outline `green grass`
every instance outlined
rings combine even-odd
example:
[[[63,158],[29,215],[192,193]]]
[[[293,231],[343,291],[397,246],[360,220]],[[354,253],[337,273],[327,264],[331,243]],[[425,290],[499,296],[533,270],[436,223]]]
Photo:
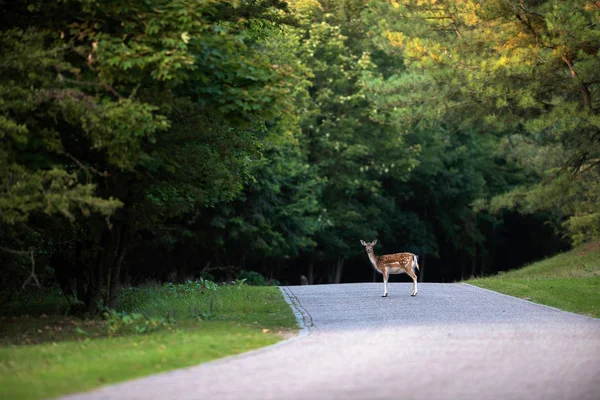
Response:
[[[600,242],[595,242],[532,264],[520,269],[511,271],[486,278],[472,280],[467,282],[474,285],[532,301],[600,319]]]
[[[113,337],[107,337],[106,322],[96,319],[84,320],[57,315],[35,316],[3,316],[0,334],[0,398],[13,399],[40,399],[88,390],[103,385],[177,368],[185,367],[258,348],[278,342],[296,328],[295,317],[276,287],[226,286],[219,287],[213,299],[213,313],[209,317],[212,292],[199,290],[191,283],[186,285],[164,286],[157,285],[130,289],[123,294],[121,311],[142,313],[147,317],[177,320],[148,334],[135,334],[131,326],[124,327]],[[198,318],[202,314],[210,320]]]

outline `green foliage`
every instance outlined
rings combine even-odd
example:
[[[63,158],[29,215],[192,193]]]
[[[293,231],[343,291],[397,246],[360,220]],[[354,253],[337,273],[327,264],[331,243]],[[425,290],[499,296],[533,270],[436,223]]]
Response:
[[[282,284],[276,279],[271,279],[267,280],[263,275],[255,271],[240,270],[238,276],[240,277],[236,280],[239,286],[239,282],[254,286],[278,286]]]
[[[537,184],[528,188],[529,210],[546,210],[556,208],[543,203],[562,202],[567,198],[558,188],[562,183],[548,183],[547,177],[561,167],[572,176],[569,192],[584,185],[592,190],[583,196],[577,211],[562,209],[565,217],[574,217],[574,222],[565,224],[574,243],[593,237],[597,231],[596,207],[590,205],[597,204],[599,142],[597,73],[600,69],[599,47],[595,45],[600,37],[597,7],[587,1],[563,2],[550,0],[526,4],[515,1],[480,1],[468,0],[439,4],[434,1],[411,1],[389,3],[371,2],[368,13],[384,39],[377,42],[383,50],[396,52],[404,62],[406,72],[375,82],[371,89],[377,92],[385,111],[399,124],[409,127],[443,125],[490,134],[512,135],[503,150],[508,158],[517,157],[516,162],[530,169],[532,159],[543,160],[544,170],[531,170],[532,174],[538,174]],[[530,151],[523,153],[522,144]]]
[[[408,173],[416,164],[415,157],[419,150],[405,145],[403,137],[384,119],[378,118],[377,106],[367,97],[364,89],[369,81],[380,74],[370,54],[373,49],[363,38],[367,28],[360,19],[361,2],[341,2],[305,3],[299,2],[295,5],[303,13],[309,13],[312,17],[300,28],[304,31],[298,53],[312,73],[311,100],[306,107],[302,122],[303,130],[308,138],[307,148],[311,162],[316,166],[318,175],[326,179],[322,197],[321,228],[316,236],[319,247],[315,258],[331,263],[336,259],[354,255],[360,251],[360,246],[351,245],[363,237],[376,237],[377,233],[387,230],[386,215],[394,209],[393,196],[384,189],[384,181],[405,181]],[[347,20],[357,21],[348,25]]]
[[[598,204],[600,197],[600,185],[593,174],[585,173],[575,177],[555,169],[547,171],[548,177],[546,181],[526,187],[521,186],[494,198],[488,203],[480,204],[479,207],[486,207],[493,211],[498,211],[509,208],[515,208],[524,213],[531,213],[541,210],[548,210],[552,216],[552,222],[557,230],[562,230],[565,236],[569,238],[574,245],[579,245],[588,241],[600,238],[600,211]]]
[[[132,327],[136,334],[145,334],[164,326],[168,326],[170,322],[163,318],[158,318],[154,317],[148,318],[140,313],[133,313],[129,314],[123,311],[122,312],[118,312],[112,309],[107,309],[103,312],[103,316],[106,322],[107,337],[112,337],[122,329],[128,327]]]
[[[26,222],[30,214],[37,211],[51,215],[60,214],[74,221],[73,209],[78,208],[85,213],[93,211],[107,216],[113,214],[116,209],[123,205],[119,199],[110,198],[105,200],[97,198],[94,194],[95,186],[90,184],[78,184],[76,175],[56,168],[46,171],[41,171],[29,173],[23,168],[15,164],[10,164],[7,159],[2,165],[0,173],[7,178],[3,186],[7,191],[0,196],[0,206],[3,222],[13,224],[20,222]]]
[[[179,131],[188,132],[185,149],[197,149],[189,155],[205,162],[193,169],[204,172],[205,179],[211,177],[202,166],[217,166],[214,161],[231,157],[209,145],[197,128],[190,133],[189,125],[199,126],[210,114],[216,126],[227,120],[224,131],[244,136],[255,130],[261,117],[275,116],[285,103],[276,101],[290,85],[281,73],[272,68],[245,44],[247,35],[232,23],[219,20],[219,9],[227,20],[235,10],[235,5],[213,1],[200,3],[181,0],[167,3],[156,0],[154,8],[132,14],[138,6],[124,7],[75,1],[55,5],[44,11],[61,15],[56,21],[48,19],[48,26],[33,26],[27,30],[17,28],[3,32],[5,58],[12,60],[2,65],[5,80],[0,91],[3,95],[2,132],[14,145],[2,153],[7,165],[16,164],[2,176],[23,181],[29,171],[33,181],[21,189],[25,193],[36,193],[51,185],[64,191],[54,196],[68,199],[54,207],[63,212],[80,203],[89,206],[95,200],[107,216],[121,203],[114,201],[103,203],[100,198],[94,199],[94,185],[77,182],[74,173],[66,174],[64,162],[74,163],[88,173],[98,169],[97,157],[84,148],[105,154],[103,169],[129,170],[168,163],[172,168],[178,160],[166,160],[152,152],[153,148],[165,149],[158,132],[165,132],[178,117],[172,113],[181,110],[184,120],[170,132],[171,140],[181,140]],[[33,210],[53,211],[53,196],[43,196],[50,204],[45,209],[36,201],[14,196],[11,203],[21,204],[22,221]],[[23,148],[37,152],[33,171],[25,170]],[[241,5],[257,19],[273,14],[274,8],[251,10],[247,5]],[[88,139],[82,148],[74,148],[68,137],[79,134]],[[10,15],[24,18],[28,12],[17,7]],[[199,205],[207,204],[211,199],[198,198]],[[8,189],[6,199],[19,194]],[[207,158],[205,150],[215,153],[213,159]],[[66,5],[71,7],[68,13],[59,14]],[[224,165],[226,170],[235,171],[235,166]],[[155,97],[160,91],[170,96]],[[196,96],[196,102],[190,103],[189,96]],[[232,189],[220,189],[240,191],[240,184]],[[199,146],[188,146],[194,139]],[[54,173],[44,172],[52,166]],[[21,153],[18,161],[13,152]],[[43,112],[32,112],[46,106]],[[25,75],[28,80],[15,80]],[[275,1],[272,7],[283,6]],[[240,144],[241,151],[249,146]],[[28,10],[35,14],[37,7]]]
[[[199,2],[190,0],[110,3],[69,0],[41,8],[37,2],[10,3],[0,18],[0,56],[7,61],[0,64],[0,136],[0,222],[15,225],[24,232],[31,228],[46,236],[56,229],[66,236],[63,241],[77,244],[53,249],[55,257],[61,259],[58,273],[75,279],[78,297],[91,312],[105,288],[104,302],[111,307],[117,299],[119,270],[136,232],[143,231],[159,234],[172,228],[168,225],[175,218],[196,216],[207,207],[236,198],[250,177],[251,164],[259,156],[260,139],[266,123],[292,110],[293,70],[273,65],[260,51],[267,37],[277,32],[277,26],[285,20],[286,4],[276,0],[262,2],[212,1]],[[62,229],[62,216],[70,219],[75,229]],[[39,215],[52,218],[44,226],[34,225]],[[176,236],[191,236],[189,230],[179,229]]]
[[[124,312],[127,310],[134,310],[145,315],[159,315],[169,319],[196,317],[204,315],[212,315],[213,306],[218,286],[212,281],[201,278],[194,281],[189,280],[181,284],[166,283],[161,286],[135,287],[130,287],[123,290],[121,294],[121,300],[119,303],[119,311]],[[169,309],[169,304],[177,303],[186,304],[185,311],[178,308]],[[154,303],[151,296],[160,296],[160,303],[155,304],[156,308],[150,304]]]
[[[239,277],[246,280],[246,281],[249,285],[262,286],[266,286],[266,279],[260,273],[253,271],[249,271],[241,270],[239,273]]]
[[[316,168],[311,165],[306,149],[306,140],[301,130],[301,117],[295,112],[285,113],[275,119],[265,122],[266,131],[260,143],[260,155],[247,164],[249,178],[242,193],[233,201],[216,209],[199,224],[202,231],[206,231],[209,224],[211,234],[207,235],[203,232],[198,236],[208,236],[203,245],[210,251],[214,251],[217,263],[224,263],[235,274],[238,269],[252,268],[270,274],[268,264],[276,264],[278,260],[291,260],[304,251],[310,251],[315,245],[314,234],[320,228],[321,207],[319,202],[324,180],[318,176]],[[300,38],[294,30],[287,28],[271,36],[262,47],[262,56],[278,69],[285,72],[293,82],[290,95],[298,105],[307,102],[308,71],[305,65],[299,62],[295,53]]]
[[[239,279],[239,278],[235,280],[235,284],[236,288],[240,289],[242,286],[246,285],[247,279]]]
[[[131,277],[185,282],[191,276],[229,281],[248,272],[294,280],[308,267],[316,280],[341,281],[343,266],[363,256],[358,240],[380,239],[384,251],[414,251],[423,256],[422,279],[427,257],[443,259],[438,272],[465,276],[491,264],[505,208],[529,214],[543,213],[574,244],[600,236],[598,77],[600,28],[597,5],[587,1],[425,0],[379,1],[357,0],[264,0],[173,0],[102,2],[67,0],[50,4],[28,1],[6,3],[0,19],[0,172],[0,247],[11,250],[0,254],[3,291],[11,296],[33,272],[59,283],[74,312],[95,312],[97,304],[119,310],[121,279]],[[216,317],[220,288],[211,291],[204,283],[185,283],[169,295],[183,299],[195,292],[206,293],[206,304],[185,311],[185,315]],[[24,255],[31,248],[38,262],[32,272]]]

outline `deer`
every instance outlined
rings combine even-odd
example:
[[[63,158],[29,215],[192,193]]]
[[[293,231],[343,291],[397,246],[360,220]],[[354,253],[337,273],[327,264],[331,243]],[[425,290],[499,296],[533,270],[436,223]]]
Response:
[[[374,254],[373,247],[377,244],[377,239],[370,243],[369,244],[362,240],[360,242],[365,248],[370,261],[375,270],[383,275],[384,291],[382,297],[388,297],[387,286],[388,279],[390,274],[399,274],[406,273],[413,279],[413,290],[411,296],[417,296],[417,277],[414,271],[415,267],[419,271],[418,256],[412,253],[407,252],[377,256]]]

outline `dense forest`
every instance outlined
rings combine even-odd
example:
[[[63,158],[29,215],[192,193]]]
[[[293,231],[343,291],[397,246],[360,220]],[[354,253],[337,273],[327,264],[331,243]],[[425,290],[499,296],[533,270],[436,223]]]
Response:
[[[93,312],[100,305],[115,307],[120,288],[153,280],[175,282],[204,277],[220,281],[243,277],[298,285],[303,274],[311,284],[368,281],[375,278],[360,241],[378,239],[377,254],[410,251],[420,255],[421,281],[451,281],[508,270],[600,236],[600,2],[583,0],[114,0],[0,0],[0,303],[23,287],[55,285],[80,308]]]

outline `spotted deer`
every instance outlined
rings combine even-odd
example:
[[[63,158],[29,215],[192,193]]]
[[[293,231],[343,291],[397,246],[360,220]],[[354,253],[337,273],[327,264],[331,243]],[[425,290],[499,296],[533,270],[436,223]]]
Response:
[[[412,253],[407,252],[378,256],[374,254],[373,248],[376,244],[378,240],[375,240],[371,243],[367,243],[361,240],[361,244],[365,246],[367,254],[371,263],[375,270],[383,275],[384,290],[383,297],[387,297],[387,283],[390,274],[399,274],[406,273],[413,279],[413,290],[411,296],[417,296],[417,277],[413,269],[419,269],[418,260],[418,256]]]

